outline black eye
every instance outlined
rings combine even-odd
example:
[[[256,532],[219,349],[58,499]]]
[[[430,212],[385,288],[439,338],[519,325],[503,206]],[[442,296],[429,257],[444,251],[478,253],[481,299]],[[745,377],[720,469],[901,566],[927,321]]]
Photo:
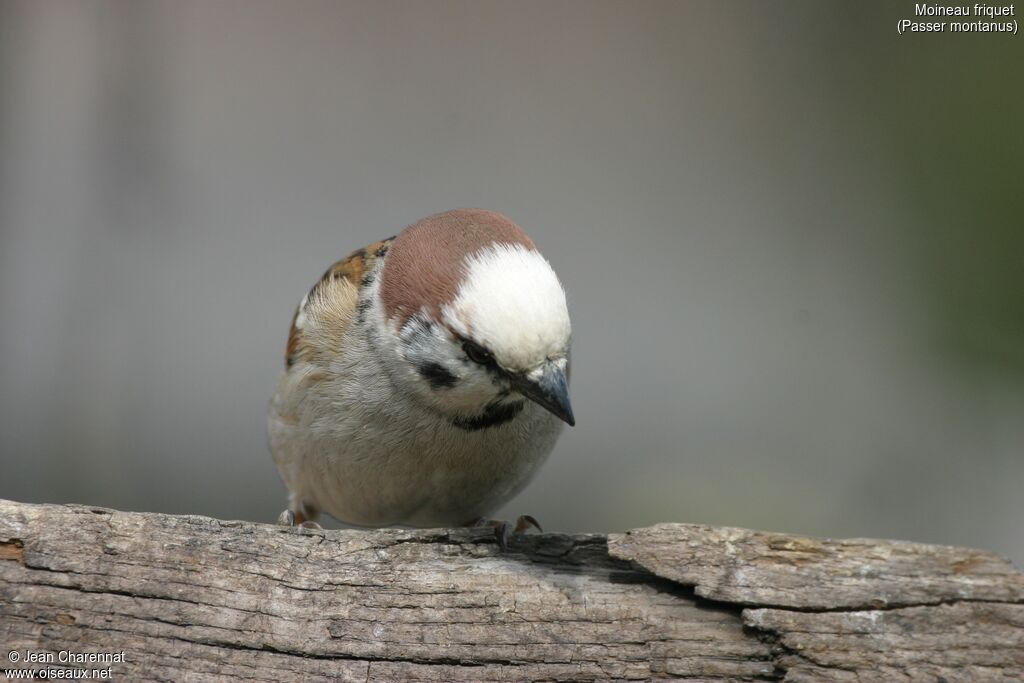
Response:
[[[463,349],[469,359],[474,362],[481,365],[491,365],[495,362],[492,354],[480,345],[467,339],[463,344]]]

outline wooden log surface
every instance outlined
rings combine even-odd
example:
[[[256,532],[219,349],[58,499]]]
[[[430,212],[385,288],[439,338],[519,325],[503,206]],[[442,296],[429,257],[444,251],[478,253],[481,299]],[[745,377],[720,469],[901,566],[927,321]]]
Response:
[[[330,680],[515,681],[680,679],[696,681],[932,681],[1024,681],[1024,576],[1003,559],[985,551],[892,541],[819,539],[686,524],[666,524],[610,536],[545,534],[518,537],[503,551],[487,529],[339,531],[305,530],[201,517],[122,512],[85,506],[31,505],[0,500],[0,641],[6,668],[106,668],[114,681],[326,681]],[[100,653],[113,663],[60,663],[87,653]],[[24,663],[33,656],[53,663]]]

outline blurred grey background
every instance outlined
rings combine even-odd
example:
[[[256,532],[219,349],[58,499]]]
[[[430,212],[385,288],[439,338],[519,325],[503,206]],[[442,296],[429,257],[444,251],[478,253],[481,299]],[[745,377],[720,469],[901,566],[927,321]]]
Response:
[[[0,2],[0,496],[24,501],[89,503],[120,508],[273,521],[286,499],[264,442],[264,410],[279,370],[293,306],[331,261],[433,212],[466,205],[497,209],[525,226],[554,265],[569,292],[575,339],[573,399],[580,424],[566,433],[542,474],[503,514],[532,513],[553,531],[613,531],[664,521],[690,521],[837,536],[878,536],[989,547],[1024,565],[1024,136],[1024,39],[1003,34],[897,36],[896,19],[914,12],[910,2],[291,2],[194,1]]]

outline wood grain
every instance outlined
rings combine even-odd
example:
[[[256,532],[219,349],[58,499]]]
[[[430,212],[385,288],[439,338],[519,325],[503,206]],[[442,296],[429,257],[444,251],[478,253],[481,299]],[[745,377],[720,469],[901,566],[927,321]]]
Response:
[[[115,680],[226,681],[346,680],[511,681],[680,679],[707,681],[1024,681],[1024,602],[1021,574],[1001,559],[983,551],[879,541],[834,541],[689,525],[664,525],[613,536],[548,534],[515,538],[507,551],[500,550],[488,529],[313,531],[199,517],[130,513],[80,506],[29,505],[0,500],[0,641],[8,652],[124,652],[124,662],[111,664]]]

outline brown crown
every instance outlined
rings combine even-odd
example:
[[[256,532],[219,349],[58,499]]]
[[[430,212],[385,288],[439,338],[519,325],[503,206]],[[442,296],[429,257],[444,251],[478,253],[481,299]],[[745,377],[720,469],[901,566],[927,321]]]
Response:
[[[523,230],[503,215],[482,209],[457,209],[425,218],[410,226],[398,235],[388,253],[381,280],[380,295],[388,320],[398,316],[401,324],[425,306],[439,320],[441,306],[454,300],[465,274],[465,262],[469,256],[493,244],[501,243],[522,245],[536,251],[535,245]]]

